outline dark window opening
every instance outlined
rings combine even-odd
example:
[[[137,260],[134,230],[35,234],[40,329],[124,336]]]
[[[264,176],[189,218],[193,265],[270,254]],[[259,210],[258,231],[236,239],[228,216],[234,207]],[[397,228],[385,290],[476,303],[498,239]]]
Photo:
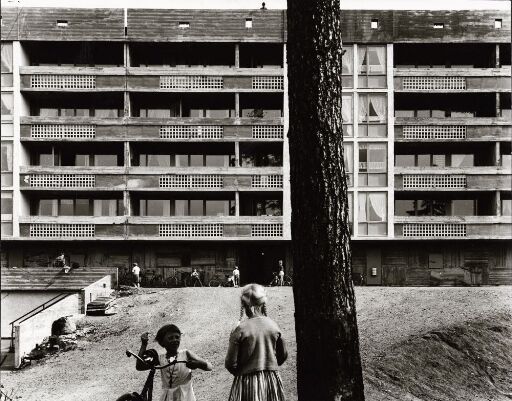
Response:
[[[240,68],[252,68],[275,67],[283,67],[283,47],[281,44],[259,43],[242,43],[239,48],[240,62]]]

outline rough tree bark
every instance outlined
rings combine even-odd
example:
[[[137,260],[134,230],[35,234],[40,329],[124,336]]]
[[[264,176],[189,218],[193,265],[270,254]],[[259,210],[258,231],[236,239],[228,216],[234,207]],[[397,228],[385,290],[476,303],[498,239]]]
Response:
[[[340,22],[341,17],[340,0],[327,0],[307,1],[288,0],[288,37],[287,44],[289,115],[289,133],[292,217],[292,247],[294,263],[294,291],[297,344],[297,378],[299,401],[364,400],[364,394],[354,293],[351,275],[351,258],[347,192],[342,143],[341,93],[342,49]]]

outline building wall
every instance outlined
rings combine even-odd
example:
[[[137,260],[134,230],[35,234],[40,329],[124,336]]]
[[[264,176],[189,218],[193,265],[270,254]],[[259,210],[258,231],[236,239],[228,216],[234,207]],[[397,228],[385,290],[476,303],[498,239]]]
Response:
[[[1,265],[47,266],[63,246],[72,261],[85,266],[115,265],[126,269],[134,260],[164,278],[203,265],[205,279],[229,272],[238,263],[244,277],[265,282],[278,258],[285,258],[288,271],[293,271],[289,253],[290,221],[286,44],[286,12],[282,10],[169,10],[164,14],[154,10],[90,9],[73,10],[24,8],[17,19],[16,9],[2,9],[3,23],[14,28],[2,31],[2,44],[12,43],[12,64],[7,63],[1,79],[12,73],[12,85],[2,85],[2,98],[10,105],[2,116],[2,148],[11,159],[2,172],[2,235],[7,239]],[[502,56],[510,52],[510,13],[499,11],[443,11],[343,10],[342,36],[344,41],[343,90],[344,145],[349,184],[350,215],[354,242],[354,269],[376,268],[374,277],[365,270],[368,284],[384,285],[435,284],[440,280],[425,263],[415,262],[426,258],[421,240],[442,248],[456,243],[458,253],[478,242],[489,271],[509,267],[510,253],[504,252],[505,263],[495,263],[484,256],[512,237],[510,214],[510,61]],[[145,197],[230,197],[234,204],[233,216],[137,216],[138,201]],[[186,147],[200,153],[215,147],[228,147],[235,163],[223,167],[137,166],[138,153],[159,147]],[[52,216],[33,215],[31,202],[38,197],[70,198],[72,192],[88,198],[114,197],[122,203],[123,212],[108,216],[64,216],[55,202]],[[64,44],[80,40],[82,58],[94,53],[96,44],[103,42],[120,55],[114,65],[32,65],[39,47],[56,40]],[[115,166],[40,166],[30,160],[41,146],[68,151],[80,144],[95,151],[107,145],[118,150],[123,162]],[[74,108],[85,90],[92,100],[88,107],[99,105],[106,98],[117,99],[121,117],[37,116],[32,110],[40,103],[59,100]],[[401,214],[396,205],[403,201],[419,202],[432,199],[473,200],[484,213],[443,215]],[[156,66],[144,61],[144,51],[164,54],[170,45],[193,49],[207,43],[227,65],[188,65],[189,61],[165,61]],[[448,161],[456,146],[489,160],[482,166],[400,166],[397,155],[445,153]],[[187,116],[182,112],[191,98],[200,101],[212,95],[218,103],[226,99],[233,109],[229,116]],[[243,152],[271,145],[282,150],[282,166],[243,166]],[[280,197],[281,215],[243,216],[245,197]],[[139,117],[139,110],[172,95],[180,99],[178,117]],[[437,54],[444,45],[448,54],[459,54],[462,45],[476,57],[469,63],[463,56],[446,67],[424,65],[421,54]],[[462,112],[425,116],[421,104],[436,110],[444,101],[463,109],[467,104],[494,105],[481,116]],[[280,98],[281,114],[261,118],[243,114],[252,96],[266,103]],[[248,59],[257,58],[256,43],[278,51],[278,63],[247,67]],[[461,281],[474,284],[507,282],[507,272],[480,278],[464,277]],[[418,54],[419,59],[402,63],[406,49]],[[158,29],[148,31],[146,21],[158,19]],[[427,45],[435,45],[437,50],[420,51]],[[265,266],[261,275],[255,274],[259,266]],[[417,256],[396,256],[403,251]]]

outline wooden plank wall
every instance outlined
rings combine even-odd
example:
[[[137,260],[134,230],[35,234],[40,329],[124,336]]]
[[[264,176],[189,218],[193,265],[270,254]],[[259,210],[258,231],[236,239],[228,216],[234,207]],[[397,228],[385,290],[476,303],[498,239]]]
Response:
[[[6,16],[2,30],[2,40],[29,40],[36,41],[40,40],[49,41],[120,41],[124,40],[124,9],[79,9],[57,8],[36,8],[2,8],[2,17]],[[18,29],[13,29],[11,33],[5,32],[6,37],[4,39],[4,26],[9,26],[16,21]],[[66,28],[57,27],[57,20],[63,20],[69,22]]]
[[[174,10],[138,9],[128,9],[128,40],[135,41],[158,42],[162,41],[187,42],[201,41],[216,42],[264,42],[283,43],[285,39],[285,23],[286,15],[284,10]],[[179,28],[179,22],[190,22],[190,27],[185,29]],[[252,18],[252,29],[245,28],[246,18]]]

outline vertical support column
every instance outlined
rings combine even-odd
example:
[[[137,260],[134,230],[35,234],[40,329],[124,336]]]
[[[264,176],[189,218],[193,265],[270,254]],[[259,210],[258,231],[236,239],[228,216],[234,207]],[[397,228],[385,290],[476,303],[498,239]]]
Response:
[[[240,216],[240,206],[239,191],[236,191],[235,194],[235,216]]]
[[[125,218],[124,237],[128,239],[128,216],[132,215],[130,198],[130,194],[128,188],[128,180],[129,168],[131,165],[131,159],[130,144],[127,140],[124,144],[124,162],[125,172],[124,176],[125,182],[124,184],[125,188],[123,192],[123,202],[124,214]]]
[[[235,46],[235,68],[240,68],[240,62],[239,43],[236,43]]]
[[[498,167],[501,165],[500,142],[496,142],[495,144],[494,151],[495,151],[494,158],[494,166]]]
[[[240,117],[240,104],[239,99],[240,95],[237,91],[237,93],[235,93],[235,117],[238,118]]]
[[[12,215],[13,237],[20,237],[19,220],[19,215],[29,215],[28,205],[22,205],[23,202],[20,190],[20,168],[22,152],[20,138],[20,117],[22,114],[22,99],[20,89],[21,84],[20,79],[20,66],[22,59],[22,51],[20,41],[12,41],[13,52],[12,56],[13,92],[13,109],[12,114],[13,134],[12,143],[13,147],[12,158],[12,191],[13,197],[12,201],[13,205]]]
[[[288,91],[287,51],[286,44],[283,44],[283,79],[284,83],[283,106],[283,187],[283,239],[287,240],[291,240],[291,204],[290,167],[289,142],[288,140],[289,118]]]
[[[393,44],[387,44],[387,58],[386,72],[387,82],[387,126],[388,136],[387,149],[387,168],[388,186],[387,191],[388,197],[387,201],[388,237],[394,237],[394,157],[394,96],[393,49]]]
[[[498,93],[495,93],[496,103],[496,109],[495,111],[496,117],[501,117],[501,108],[500,93],[496,92]]]
[[[241,166],[240,159],[240,153],[239,144],[240,144],[237,140],[235,143],[235,167],[239,167]]]
[[[499,44],[495,44],[495,66],[496,68],[500,68],[501,67],[500,60],[500,46]]]
[[[501,193],[498,189],[496,192],[495,190],[495,214],[496,216],[500,216],[502,215],[501,204]]]
[[[359,160],[358,124],[359,122],[359,97],[357,91],[358,86],[357,61],[357,44],[353,44],[353,49],[353,107],[352,113],[353,127],[353,161],[354,165],[353,170],[353,200],[352,204],[353,210],[352,209],[353,223],[353,237],[358,237],[359,233],[358,232],[358,182]]]

